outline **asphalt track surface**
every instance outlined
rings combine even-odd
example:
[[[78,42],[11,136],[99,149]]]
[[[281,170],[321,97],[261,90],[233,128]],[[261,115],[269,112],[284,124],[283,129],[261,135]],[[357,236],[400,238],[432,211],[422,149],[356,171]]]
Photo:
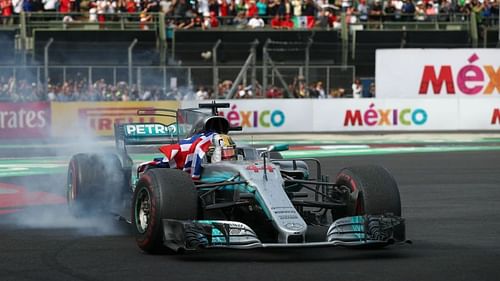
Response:
[[[402,199],[403,215],[407,220],[407,237],[413,241],[412,245],[395,246],[379,250],[355,250],[342,248],[244,251],[225,250],[196,252],[178,256],[144,254],[136,246],[133,238],[121,225],[117,227],[106,219],[98,228],[88,223],[71,221],[62,205],[29,208],[20,212],[0,216],[0,280],[135,280],[359,280],[468,280],[498,280],[500,273],[500,203],[500,151],[481,151],[475,152],[427,153],[323,158],[324,167],[333,177],[341,167],[370,163],[383,165],[394,175],[399,184]],[[21,177],[0,180],[26,186],[29,190],[63,192],[64,175],[47,177],[41,176]]]

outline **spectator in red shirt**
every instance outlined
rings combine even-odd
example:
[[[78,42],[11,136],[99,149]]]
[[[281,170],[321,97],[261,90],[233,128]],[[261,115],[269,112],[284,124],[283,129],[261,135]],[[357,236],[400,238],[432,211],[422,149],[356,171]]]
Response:
[[[7,24],[11,24],[12,22],[12,4],[11,0],[0,0],[0,4],[2,20],[2,24],[6,25]]]
[[[272,86],[267,90],[266,94],[266,98],[283,98],[283,94],[281,90],[274,86]]]
[[[219,6],[219,14],[221,17],[225,17],[228,16],[229,10],[229,6],[227,1],[226,0],[222,0],[220,5]]]
[[[71,1],[69,0],[60,0],[59,9],[60,13],[69,13],[71,10]]]
[[[274,29],[278,29],[282,28],[281,23],[281,22],[280,18],[278,14],[277,14],[272,18],[271,23],[271,27]]]
[[[211,29],[212,28],[218,27],[219,25],[219,19],[218,21],[217,16],[214,12],[210,12],[210,16],[209,21]]]
[[[286,15],[284,19],[281,23],[282,28],[287,29],[293,29],[294,27],[294,22],[291,20],[290,15]]]
[[[254,17],[255,14],[256,16],[258,12],[255,0],[247,0],[246,7],[246,15],[249,19],[250,18]]]
[[[127,0],[126,5],[126,11],[129,13],[133,13],[137,12],[137,9],[136,4],[134,0]]]

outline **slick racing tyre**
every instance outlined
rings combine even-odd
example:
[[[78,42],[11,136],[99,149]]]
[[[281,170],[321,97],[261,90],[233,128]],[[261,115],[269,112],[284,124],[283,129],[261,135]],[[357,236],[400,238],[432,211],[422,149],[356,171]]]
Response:
[[[347,216],[362,215],[376,215],[391,214],[397,216],[401,216],[401,207],[400,196],[397,184],[395,180],[384,167],[377,166],[357,166],[342,169],[337,175],[336,182],[339,186],[346,186],[351,192],[351,199],[348,203]]]
[[[67,180],[67,200],[69,209],[72,214],[77,217],[91,217],[99,215],[106,211],[110,211],[120,198],[124,189],[125,183],[125,179],[120,160],[115,154],[89,154],[81,153],[73,156],[70,161],[68,169]]]
[[[134,193],[132,204],[132,223],[136,233],[136,241],[138,246],[144,251],[148,253],[175,253],[175,251],[164,246],[163,241],[163,230],[162,219],[192,220],[196,219],[197,214],[198,198],[194,183],[187,173],[179,170],[164,168],[148,170],[140,179],[137,184]]]

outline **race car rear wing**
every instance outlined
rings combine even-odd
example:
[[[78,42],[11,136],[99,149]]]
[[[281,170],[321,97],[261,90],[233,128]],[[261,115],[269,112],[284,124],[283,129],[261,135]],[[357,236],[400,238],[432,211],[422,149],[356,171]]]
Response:
[[[135,123],[115,124],[115,141],[123,141],[123,145],[131,145],[152,144],[159,143],[163,144],[168,143],[172,143],[179,140],[178,135],[178,122],[177,117],[178,115],[176,110],[164,109],[148,109],[146,110],[140,109],[136,112],[138,116],[158,116],[174,118],[177,120],[173,123],[167,125],[160,123]]]
[[[130,167],[134,164],[127,151],[127,146],[132,145],[163,145],[175,143],[179,142],[179,127],[177,121],[177,110],[161,109],[148,109],[146,110],[138,110],[137,115],[142,116],[151,115],[175,118],[176,122],[167,125],[160,123],[133,123],[115,124],[114,129],[115,143],[117,151],[122,159],[123,165],[125,167]]]
[[[220,133],[226,133],[229,131],[241,131],[241,127],[232,127],[229,123],[227,119],[219,115],[218,108],[229,108],[229,103],[200,103],[198,109],[194,108],[178,109],[178,110],[154,108],[146,109],[140,109],[136,112],[138,116],[154,116],[175,118],[175,122],[169,124],[155,123],[135,123],[115,124],[114,131],[116,148],[126,168],[132,165],[132,161],[128,154],[127,149],[127,145],[163,145],[177,143],[184,138],[189,137],[200,130],[211,130]],[[211,113],[202,111],[199,109],[210,109]]]

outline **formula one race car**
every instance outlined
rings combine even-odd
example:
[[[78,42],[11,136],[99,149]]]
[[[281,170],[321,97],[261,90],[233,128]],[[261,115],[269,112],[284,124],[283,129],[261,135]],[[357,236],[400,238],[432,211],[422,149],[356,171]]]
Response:
[[[362,248],[367,247],[383,247],[391,244],[405,242],[405,224],[401,214],[401,206],[398,188],[394,179],[384,168],[377,166],[363,166],[344,168],[337,175],[335,182],[328,181],[328,177],[322,174],[320,161],[316,159],[284,159],[279,152],[288,149],[288,145],[275,145],[262,149],[246,146],[236,146],[235,157],[227,161],[214,161],[203,159],[200,178],[195,179],[187,172],[174,168],[166,162],[156,159],[135,167],[128,151],[135,145],[174,144],[203,131],[225,134],[242,128],[232,128],[228,120],[218,114],[218,109],[230,105],[213,102],[209,104],[199,104],[200,108],[172,110],[158,109],[139,111],[138,115],[169,116],[176,119],[175,123],[167,125],[156,123],[138,123],[115,125],[116,154],[78,154],[73,156],[69,164],[67,188],[69,209],[77,216],[99,215],[104,211],[114,213],[133,225],[138,246],[147,253],[166,252],[176,252],[206,248],[228,248],[239,249],[293,247],[317,247],[338,246]],[[309,230],[317,226],[324,231],[320,238],[312,236]]]

